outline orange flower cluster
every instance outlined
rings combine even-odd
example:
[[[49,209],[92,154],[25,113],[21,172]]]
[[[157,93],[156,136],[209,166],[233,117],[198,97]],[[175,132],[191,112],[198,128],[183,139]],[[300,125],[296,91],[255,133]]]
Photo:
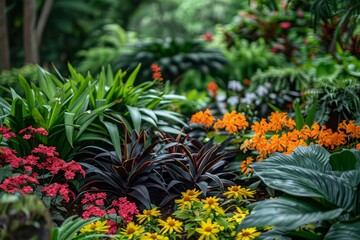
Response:
[[[212,125],[215,120],[215,119],[212,114],[210,110],[208,109],[207,108],[204,112],[200,111],[191,116],[191,122],[193,123],[206,125],[204,126],[208,127],[212,126]]]
[[[300,130],[295,129],[296,124],[294,120],[288,117],[287,113],[283,112],[274,112],[266,119],[264,118],[259,121],[254,123],[250,127],[254,134],[251,139],[247,139],[241,144],[240,149],[245,153],[250,150],[258,152],[259,155],[256,160],[259,161],[263,160],[272,153],[277,152],[288,154],[292,153],[294,149],[300,146],[307,146],[310,144],[317,144],[332,150],[337,147],[350,143],[355,144],[355,148],[360,150],[360,143],[356,143],[360,140],[360,126],[355,125],[354,120],[346,121],[341,122],[338,126],[337,131],[333,131],[325,126],[321,126],[316,122],[311,126],[306,125]],[[214,126],[215,132],[225,128],[230,134],[237,133],[242,130],[246,130],[249,125],[244,115],[235,111],[224,114],[223,118],[215,120],[208,108],[206,111],[196,113],[191,117],[191,122],[199,124],[203,124],[208,127]],[[254,159],[248,158],[241,163],[242,173],[249,174],[252,170],[248,166]]]
[[[242,130],[245,130],[249,125],[250,124],[246,121],[246,117],[243,114],[239,113],[238,114],[236,110],[234,110],[230,113],[225,113],[223,117],[223,119],[218,119],[214,125],[215,132],[216,131],[218,131],[223,128],[231,134],[236,133]]]
[[[255,134],[255,136],[248,142],[243,143],[240,148],[245,152],[244,150],[256,150],[259,154],[258,160],[264,159],[269,155],[275,152],[280,152],[288,154],[292,152],[297,146],[306,146],[311,143],[320,145],[332,149],[336,147],[344,145],[352,139],[360,138],[360,126],[356,126],[353,121],[349,121],[349,123],[343,122],[339,124],[337,131],[333,132],[331,129],[327,129],[325,125],[321,126],[316,122],[310,127],[306,125],[300,130],[295,130],[295,122],[292,118],[287,118],[287,113],[272,113],[269,118],[269,122],[265,119],[263,119],[259,122],[255,122],[251,127]],[[265,137],[266,134],[272,137]]]

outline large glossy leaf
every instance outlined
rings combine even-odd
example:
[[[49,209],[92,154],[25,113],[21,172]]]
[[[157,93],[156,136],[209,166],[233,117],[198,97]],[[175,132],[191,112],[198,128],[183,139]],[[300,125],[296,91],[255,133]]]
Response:
[[[333,224],[325,236],[324,240],[340,240],[338,239],[345,240],[359,240],[360,238],[360,222],[359,220],[355,222],[345,223],[337,223]]]
[[[309,223],[314,223],[318,221],[337,218],[343,212],[343,208],[338,208],[327,210],[316,201],[308,198],[300,198],[287,196],[277,198],[263,201],[257,204],[256,207],[252,210],[251,214],[246,217],[238,227],[238,230],[250,227],[258,227],[271,226],[280,227],[286,230],[292,230]]]
[[[265,184],[273,188],[295,196],[310,197],[320,197],[336,205],[349,211],[352,211],[354,207],[354,201],[356,197],[356,188],[346,179],[331,171],[330,165],[328,162],[329,156],[323,148],[317,145],[313,145],[309,147],[299,147],[291,155],[281,154],[275,154],[265,161],[253,164],[252,166],[259,177],[263,180]]]
[[[355,188],[348,185],[347,181],[337,176],[323,173],[316,171],[294,166],[277,166],[276,169],[264,169],[263,165],[261,170],[255,166],[254,170],[259,177],[263,180],[265,184],[273,188],[295,196],[310,197],[318,197],[323,198],[330,202],[350,211],[352,210],[354,200],[356,195]]]
[[[333,153],[330,157],[330,163],[334,171],[342,171],[355,170],[358,163],[358,161],[355,154],[352,151],[348,150],[343,150],[343,151],[335,153]]]

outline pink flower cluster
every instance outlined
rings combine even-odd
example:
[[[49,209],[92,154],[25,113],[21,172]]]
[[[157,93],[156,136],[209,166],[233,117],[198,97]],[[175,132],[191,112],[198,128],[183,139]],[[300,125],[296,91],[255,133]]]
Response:
[[[43,128],[34,128],[31,126],[28,127],[19,131],[19,134],[24,134],[23,137],[25,139],[29,139],[36,133],[40,134],[41,135],[47,136],[48,134],[48,132]]]
[[[6,178],[0,186],[0,189],[10,193],[20,192],[24,195],[31,193],[35,190],[30,186],[28,184],[32,183],[37,184],[39,184],[39,181],[35,178],[37,177],[30,176],[26,174],[22,174],[20,175],[14,176]]]
[[[103,217],[107,215],[114,214],[120,216],[122,220],[126,223],[131,222],[133,219],[134,215],[139,214],[139,211],[135,203],[128,201],[126,197],[120,197],[117,201],[116,199],[111,202],[111,205],[105,208],[105,203],[107,195],[105,192],[99,192],[97,193],[85,193],[84,198],[80,201],[85,207],[82,217],[86,219],[92,216]],[[109,220],[107,224],[111,226],[108,233],[112,234],[116,233],[117,229],[117,224],[114,220]]]
[[[113,208],[111,208],[107,211],[110,212],[116,213],[123,218],[126,223],[130,222],[133,220],[133,216],[140,213],[135,203],[128,201],[126,197],[122,197],[117,200],[113,200],[111,206],[112,204]]]
[[[16,136],[15,133],[12,132],[11,129],[6,127],[7,126],[3,126],[1,127],[0,128],[0,134],[2,134],[2,137],[6,140],[7,140],[12,137],[15,137]]]
[[[59,153],[56,151],[55,147],[50,147],[39,144],[39,146],[33,149],[31,152],[34,155],[29,155],[22,158],[15,155],[16,151],[5,148],[0,148],[0,164],[3,165],[8,163],[13,169],[17,169],[23,166],[24,170],[28,172],[34,171],[34,168],[39,169],[50,171],[50,173],[54,175],[58,174],[60,170],[64,172],[65,179],[68,180],[74,179],[76,173],[79,173],[85,176],[85,172],[80,165],[74,161],[66,162],[58,157]]]
[[[71,192],[73,198],[75,198],[76,197],[74,193],[69,189],[69,185],[65,183],[65,184],[54,183],[47,186],[44,186],[41,191],[41,192],[45,192],[47,196],[55,197],[58,194],[63,197],[63,199],[67,202],[71,201],[69,196]]]
[[[0,148],[0,168],[6,165],[10,165],[13,170],[13,176],[7,178],[0,184],[0,188],[9,193],[20,192],[25,195],[34,191],[34,188],[30,185],[40,185],[39,181],[40,179],[43,186],[40,191],[46,194],[46,196],[55,197],[58,195],[62,196],[66,202],[70,202],[70,194],[75,198],[74,193],[69,188],[68,183],[52,182],[54,178],[62,181],[66,181],[74,179],[76,174],[78,173],[85,177],[85,172],[80,165],[74,161],[66,162],[59,157],[59,153],[57,152],[55,147],[47,146],[40,144],[32,150],[30,155],[21,157],[16,156],[16,151],[8,148]],[[34,128],[30,126],[18,132],[21,134],[25,133],[24,138],[29,139],[33,134],[37,133],[45,136],[48,134],[44,128]],[[2,127],[0,130],[4,138],[12,137],[13,136],[6,127]],[[37,174],[41,172],[41,176]]]

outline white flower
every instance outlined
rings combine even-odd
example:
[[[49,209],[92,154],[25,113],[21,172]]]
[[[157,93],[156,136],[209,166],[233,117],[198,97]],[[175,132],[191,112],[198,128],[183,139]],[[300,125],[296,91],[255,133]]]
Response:
[[[246,93],[244,98],[241,99],[241,102],[244,103],[249,104],[253,104],[251,103],[259,97],[254,93]]]
[[[228,89],[234,91],[241,92],[243,89],[243,87],[241,83],[236,80],[233,80],[229,81],[228,85]]]
[[[232,106],[234,106],[239,103],[239,97],[237,96],[232,96],[227,99],[227,103]]]
[[[262,85],[258,86],[258,87],[255,92],[256,92],[256,94],[260,97],[262,97],[268,94],[269,93],[269,89],[266,87]]]

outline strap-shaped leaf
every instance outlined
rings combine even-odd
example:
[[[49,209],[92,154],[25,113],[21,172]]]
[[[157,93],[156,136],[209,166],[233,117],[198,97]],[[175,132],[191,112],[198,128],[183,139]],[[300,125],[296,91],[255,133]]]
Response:
[[[141,114],[138,108],[127,105],[128,106],[126,106],[129,112],[134,125],[134,129],[138,132],[140,132],[141,124],[141,119],[142,121]]]
[[[325,210],[317,201],[311,199],[286,196],[278,198],[262,201],[252,210],[251,214],[246,217],[238,227],[237,230],[250,227],[260,227],[271,226],[280,227],[286,230],[293,230],[305,224],[317,222],[318,221],[337,218],[343,212],[343,208],[338,208],[329,210]]]

